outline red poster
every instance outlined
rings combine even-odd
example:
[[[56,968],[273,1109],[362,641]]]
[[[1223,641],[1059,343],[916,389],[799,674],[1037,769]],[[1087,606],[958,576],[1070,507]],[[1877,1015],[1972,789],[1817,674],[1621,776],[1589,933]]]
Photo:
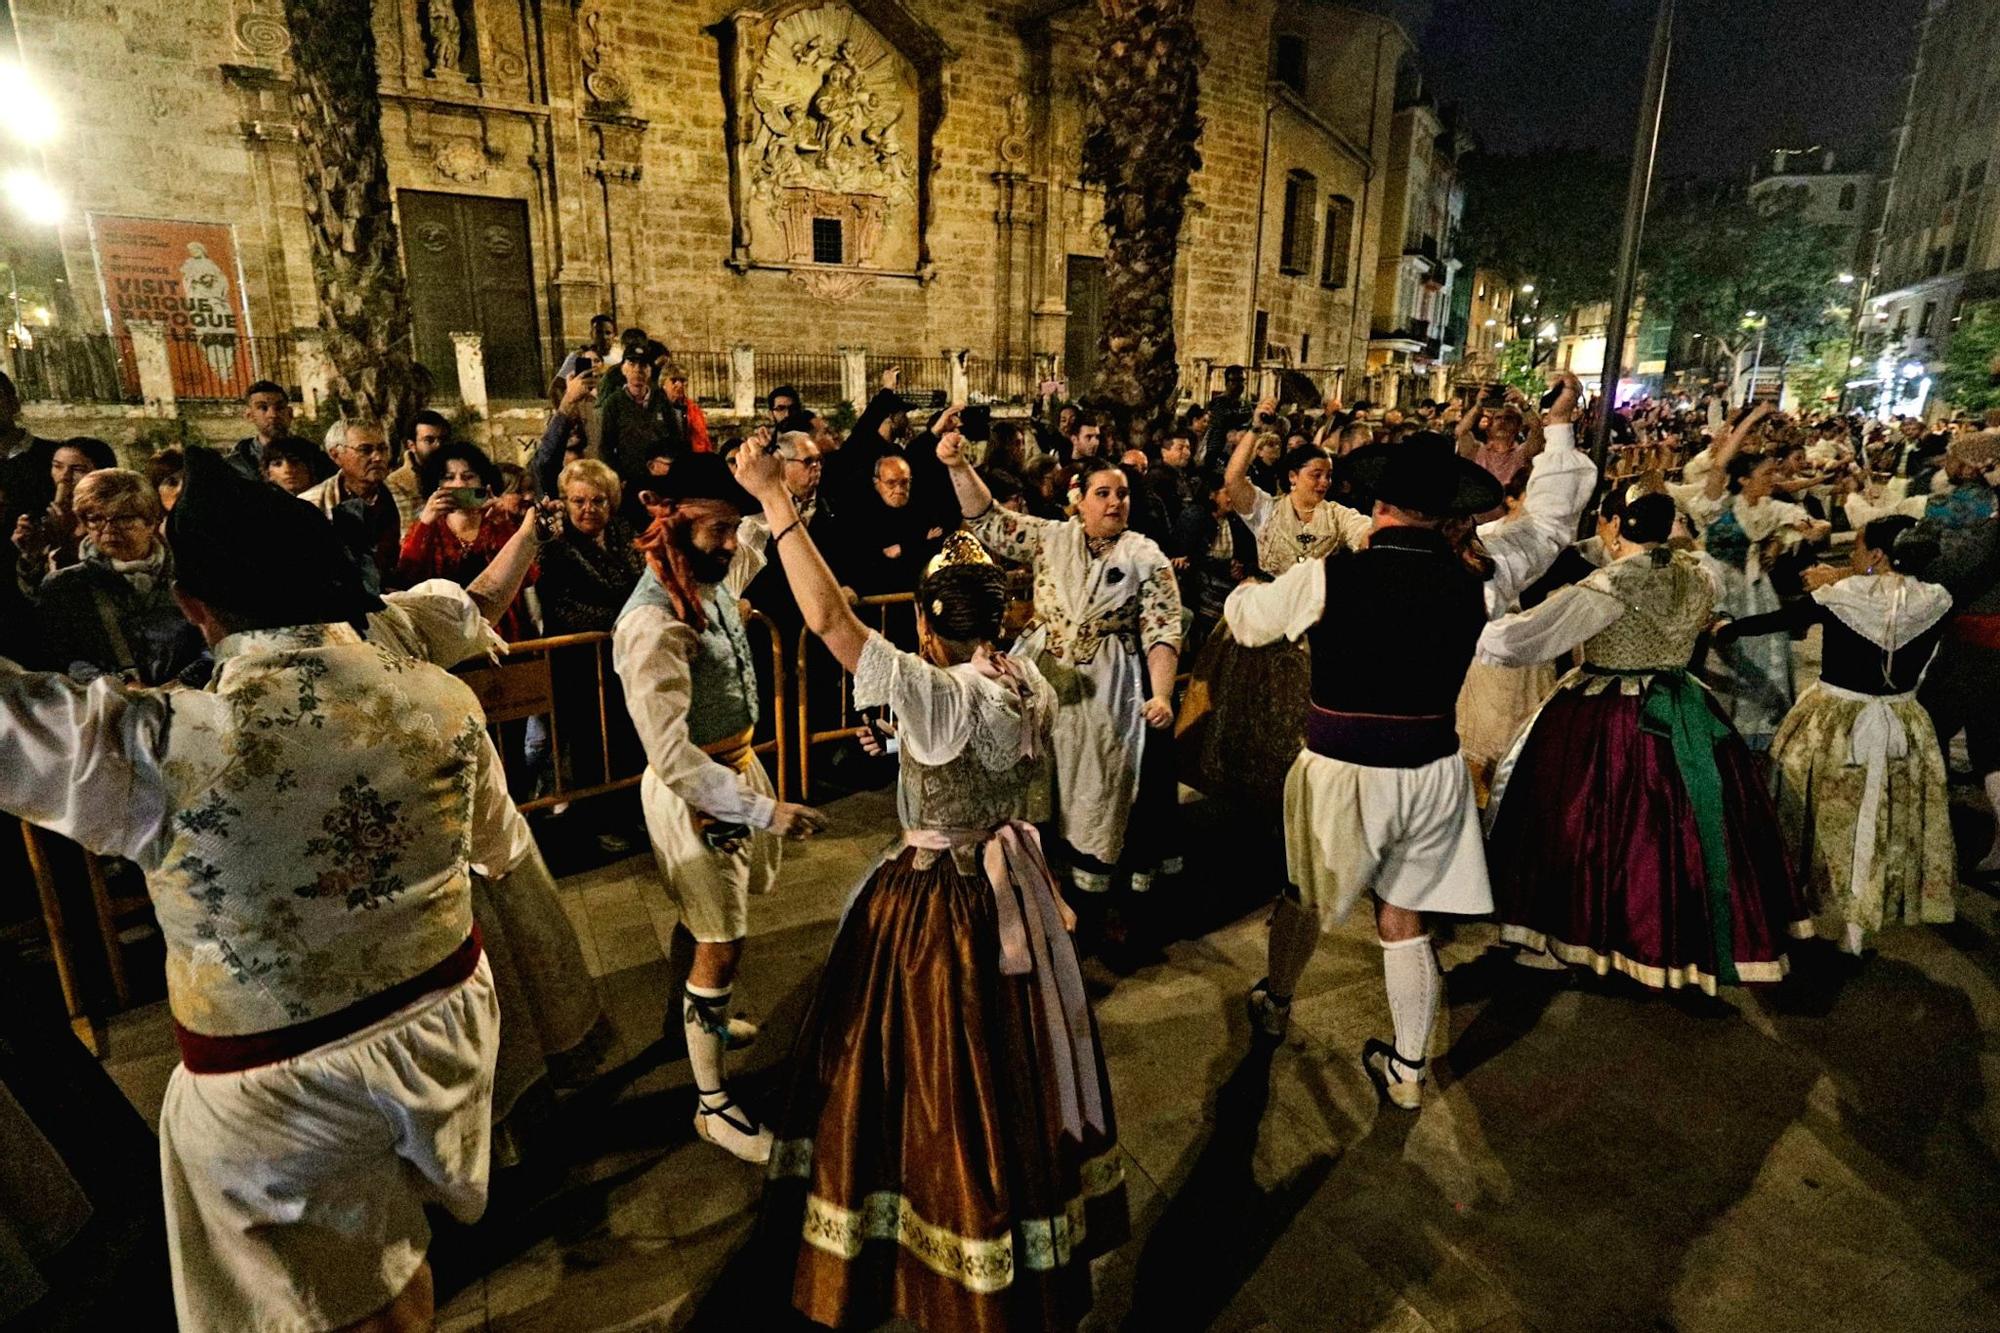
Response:
[[[129,388],[136,389],[136,375],[126,321],[153,321],[165,325],[175,395],[188,398],[228,399],[241,397],[256,376],[232,228],[226,224],[92,214],[90,224],[110,330],[119,341]]]

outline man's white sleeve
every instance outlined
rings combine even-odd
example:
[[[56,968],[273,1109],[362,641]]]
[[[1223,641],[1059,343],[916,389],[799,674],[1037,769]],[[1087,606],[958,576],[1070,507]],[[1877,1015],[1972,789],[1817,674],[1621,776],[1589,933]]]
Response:
[[[1225,604],[1224,617],[1234,638],[1245,646],[1258,647],[1284,639],[1296,639],[1320,619],[1325,609],[1325,561],[1321,559],[1303,560],[1277,579],[1268,583],[1244,583],[1231,592]]]
[[[162,769],[172,707],[165,693],[125,689],[104,676],[86,686],[59,674],[22,672],[10,662],[0,661],[0,809],[72,840],[97,854],[123,856],[151,869],[167,836],[172,796]]]
[[[648,765],[659,780],[691,806],[720,821],[770,828],[777,806],[772,798],[746,789],[737,771],[714,760],[691,741],[687,721],[692,698],[691,658],[698,644],[694,631],[656,607],[643,606],[626,613],[613,630],[613,666],[622,683],[629,712],[647,755]]]

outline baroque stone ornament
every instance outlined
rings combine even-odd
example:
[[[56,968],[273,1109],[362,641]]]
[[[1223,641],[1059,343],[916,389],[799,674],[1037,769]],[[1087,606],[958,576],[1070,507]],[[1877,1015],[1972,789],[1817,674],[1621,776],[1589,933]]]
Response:
[[[622,105],[630,99],[630,87],[617,69],[611,45],[605,29],[607,23],[599,0],[592,0],[579,12],[579,59],[584,72],[583,82],[586,94],[601,105]]]
[[[254,0],[239,5],[231,25],[231,31],[235,47],[239,54],[266,60],[281,58],[289,49],[290,35],[281,15],[266,8]]]
[[[996,149],[1004,171],[1017,171],[1026,163],[1029,153],[1029,99],[1025,93],[1017,91],[1009,97],[1006,106],[1006,121]]]
[[[945,112],[944,72],[952,50],[899,0],[784,0],[770,9],[737,11],[715,29],[722,40],[734,221],[731,265],[741,270],[759,267],[857,270],[921,280],[928,271],[927,228],[935,169],[936,129]],[[800,283],[822,299],[846,299],[869,284],[822,277]]]
[[[433,168],[440,176],[462,183],[472,183],[484,180],[488,173],[488,162],[486,153],[475,141],[464,138],[449,138],[439,142],[433,150],[431,160]]]
[[[797,269],[787,276],[814,297],[829,303],[838,304],[852,299],[873,286],[877,280],[876,275],[864,272],[817,269]]]
[[[907,108],[899,87],[883,67],[893,56],[869,28],[845,7],[828,5],[792,12],[775,24],[751,83],[751,99],[761,119],[752,147],[753,189],[767,196],[793,186],[835,193],[860,192],[908,196],[910,168],[897,127]]]

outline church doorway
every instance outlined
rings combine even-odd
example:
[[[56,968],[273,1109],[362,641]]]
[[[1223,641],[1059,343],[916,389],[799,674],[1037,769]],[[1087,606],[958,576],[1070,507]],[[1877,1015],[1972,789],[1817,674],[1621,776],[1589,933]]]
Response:
[[[456,358],[450,333],[471,331],[481,333],[488,396],[493,399],[541,399],[549,387],[539,337],[541,318],[535,293],[524,201],[402,189],[398,198],[415,336],[415,356],[433,374],[440,394],[458,393]]]

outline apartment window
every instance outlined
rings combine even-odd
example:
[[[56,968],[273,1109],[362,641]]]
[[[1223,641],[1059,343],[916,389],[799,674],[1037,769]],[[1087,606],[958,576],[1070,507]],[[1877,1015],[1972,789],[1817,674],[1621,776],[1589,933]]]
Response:
[[[838,265],[844,263],[844,242],[842,221],[836,218],[816,217],[812,220],[813,259],[815,263]]]
[[[1298,359],[1300,365],[1310,364],[1311,333],[1309,331],[1301,332]]]
[[[1927,338],[1931,336],[1933,326],[1937,310],[1937,302],[1928,300],[1924,305],[1917,325],[1916,336],[1920,338]]]
[[[1858,188],[1855,183],[1848,183],[1841,187],[1838,198],[1838,210],[1843,211],[1852,211],[1857,205]]]
[[[1965,267],[1968,257],[1969,243],[1968,239],[1958,239],[1952,246],[1949,253],[1946,266],[1948,271],[1955,271]]]
[[[1909,309],[1907,306],[1898,309],[1894,325],[1891,332],[1891,340],[1899,340],[1907,334],[1909,322]]]
[[[1308,272],[1313,238],[1313,212],[1316,202],[1316,178],[1308,172],[1295,170],[1288,173],[1285,188],[1282,239],[1280,249],[1280,268],[1283,273],[1296,275]]]
[[[1306,90],[1307,68],[1307,51],[1305,39],[1298,35],[1280,34],[1275,38],[1273,65],[1273,77],[1280,83],[1303,96]]]
[[[1267,344],[1269,321],[1268,310],[1257,310],[1254,315],[1252,344],[1253,362],[1260,364],[1267,358]]]
[[[1344,196],[1333,196],[1328,202],[1322,252],[1321,283],[1324,288],[1337,289],[1347,285],[1349,253],[1351,249],[1354,208],[1352,201]]]

